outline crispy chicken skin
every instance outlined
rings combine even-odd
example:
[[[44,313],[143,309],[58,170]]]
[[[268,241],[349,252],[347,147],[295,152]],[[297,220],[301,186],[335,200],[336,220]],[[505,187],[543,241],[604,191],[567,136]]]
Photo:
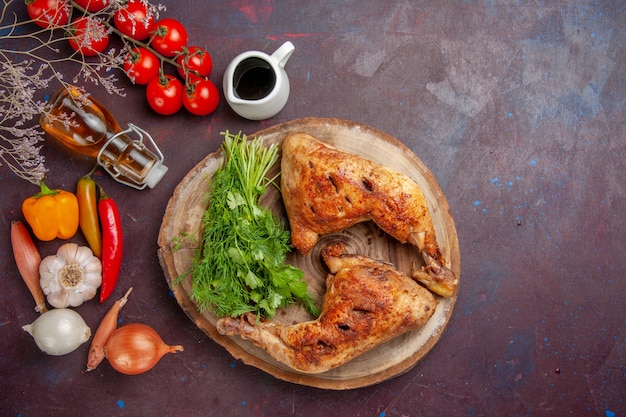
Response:
[[[423,326],[434,313],[437,303],[432,293],[388,263],[357,255],[344,254],[344,243],[338,242],[322,249],[321,256],[331,272],[326,277],[326,290],[320,315],[316,320],[290,325],[286,325],[270,322],[257,321],[255,316],[250,314],[235,318],[222,318],[217,323],[217,330],[224,335],[237,335],[252,342],[266,351],[276,360],[298,371],[311,374],[324,372],[339,366],[378,345],[406,332]]]
[[[291,230],[291,244],[303,255],[307,254],[316,244],[320,235],[338,232],[360,222],[372,220],[384,231],[402,243],[409,243],[416,246],[424,259],[425,266],[413,268],[412,276],[437,294],[448,297],[454,294],[459,280],[448,268],[437,243],[431,216],[423,192],[411,178],[372,161],[340,150],[304,133],[289,133],[282,144],[281,175],[281,191]]]

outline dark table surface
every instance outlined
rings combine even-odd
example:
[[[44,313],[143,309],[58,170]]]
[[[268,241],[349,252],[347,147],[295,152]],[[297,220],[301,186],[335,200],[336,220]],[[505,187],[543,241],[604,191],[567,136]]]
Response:
[[[119,203],[127,247],[114,300],[130,286],[136,288],[120,317],[122,322],[143,322],[156,328],[167,342],[184,345],[184,353],[167,356],[150,372],[137,376],[122,376],[105,363],[92,373],[84,373],[88,343],[62,358],[42,354],[21,327],[37,318],[29,294],[16,269],[9,240],[10,222],[23,218],[19,205],[38,188],[14,176],[6,166],[0,167],[2,214],[0,224],[0,332],[0,407],[6,416],[374,416],[626,416],[625,256],[626,118],[626,4],[622,1],[348,1],[167,1],[161,15],[181,20],[189,30],[190,43],[207,47],[215,63],[211,77],[219,86],[227,63],[239,53],[253,48],[271,53],[287,39],[297,47],[287,66],[293,92],[284,110],[269,120],[254,122],[239,118],[223,101],[213,116],[195,117],[183,112],[165,118],[147,108],[143,87],[131,85],[120,71],[117,75],[126,97],[106,94],[99,86],[81,83],[107,106],[122,125],[132,121],[154,134],[170,172],[154,190],[138,191],[119,184],[99,170],[94,177]],[[462,284],[453,316],[437,345],[411,371],[379,384],[347,391],[322,390],[281,381],[235,359],[194,326],[171,295],[157,257],[157,238],[164,211],[176,185],[203,157],[219,148],[222,130],[250,132],[301,117],[333,117],[364,123],[392,135],[410,147],[430,168],[446,195],[457,227],[461,251]],[[72,190],[91,164],[44,144],[50,186]],[[109,305],[91,301],[77,309],[94,330]],[[54,253],[61,242],[36,243],[43,256]],[[80,233],[70,241],[85,243]],[[70,78],[76,67],[64,67]]]

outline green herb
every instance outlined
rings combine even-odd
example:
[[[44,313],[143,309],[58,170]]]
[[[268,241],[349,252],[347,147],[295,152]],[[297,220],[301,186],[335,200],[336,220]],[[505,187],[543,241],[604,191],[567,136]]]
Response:
[[[258,137],[248,141],[245,135],[232,135],[228,131],[221,134],[225,137],[222,147],[224,158],[222,165],[212,178],[209,205],[203,216],[204,229],[201,249],[195,259],[192,269],[193,290],[191,296],[203,311],[211,311],[219,317],[228,316],[235,317],[248,312],[254,312],[259,317],[273,318],[278,308],[301,300],[310,315],[319,316],[319,311],[309,294],[303,271],[284,262],[290,249],[290,234],[282,221],[267,208],[258,204],[268,185],[273,184],[276,178],[267,178],[268,173],[278,159],[278,148],[276,144],[266,147]]]

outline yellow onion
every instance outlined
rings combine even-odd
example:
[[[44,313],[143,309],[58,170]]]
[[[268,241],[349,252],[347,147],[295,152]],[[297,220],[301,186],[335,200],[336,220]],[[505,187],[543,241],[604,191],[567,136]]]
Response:
[[[120,327],[112,333],[107,342],[104,349],[106,358],[114,369],[121,373],[129,375],[141,374],[153,368],[165,354],[184,350],[181,345],[170,346],[165,343],[160,336],[154,329],[147,325],[139,323],[132,323]]]

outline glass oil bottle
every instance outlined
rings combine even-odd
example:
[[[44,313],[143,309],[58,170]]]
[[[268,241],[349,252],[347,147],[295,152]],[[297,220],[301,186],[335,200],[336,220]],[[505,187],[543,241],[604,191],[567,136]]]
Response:
[[[82,90],[73,86],[64,86],[50,100],[51,108],[40,116],[40,124],[44,131],[72,153],[93,158],[117,181],[137,189],[154,188],[163,177],[168,169],[163,163],[164,158],[151,136],[147,132],[132,124],[126,130],[122,129],[109,111],[99,102]],[[136,135],[137,139],[131,139],[130,134]],[[147,147],[147,142],[153,150]]]

